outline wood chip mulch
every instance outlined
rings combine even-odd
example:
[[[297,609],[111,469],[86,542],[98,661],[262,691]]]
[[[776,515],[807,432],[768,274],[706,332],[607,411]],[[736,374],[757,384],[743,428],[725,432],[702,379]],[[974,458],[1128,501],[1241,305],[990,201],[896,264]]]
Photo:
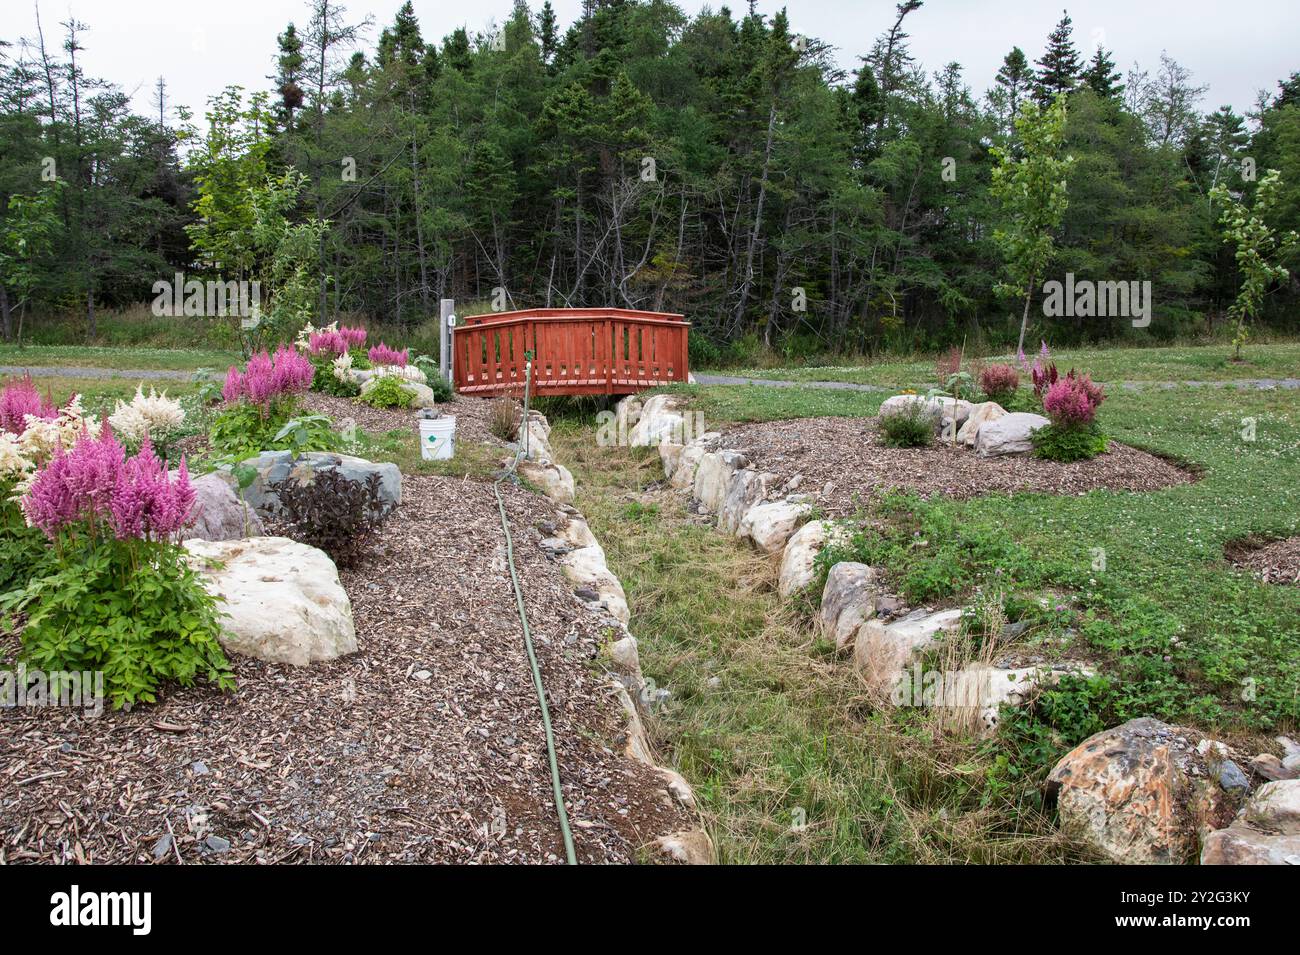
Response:
[[[903,449],[884,446],[874,418],[820,417],[738,425],[723,431],[721,447],[744,451],[752,467],[777,475],[769,484],[774,492],[798,475],[797,492],[816,495],[828,516],[850,515],[875,495],[891,489],[913,490],[924,497],[940,496],[961,499],[994,493],[1037,492],[1078,495],[1092,490],[1151,491],[1195,481],[1195,475],[1159,457],[1113,441],[1108,452],[1090,461],[1062,464],[1027,455],[981,458],[971,449],[938,442],[927,448]]]
[[[1229,544],[1225,550],[1228,560],[1236,566],[1251,572],[1263,582],[1274,584],[1300,585],[1300,536],[1271,541],[1247,540]]]
[[[350,418],[359,428],[372,433],[380,433],[400,429],[416,431],[418,419],[415,412],[408,409],[379,409],[353,399],[310,392],[302,397],[303,406],[312,412],[328,415],[339,427]],[[504,443],[490,433],[491,401],[483,399],[457,396],[451,401],[439,404],[436,410],[457,416],[457,441],[463,443],[476,442],[504,446]]]
[[[56,708],[0,710],[0,862],[221,863],[563,862],[539,709],[527,664],[492,486],[463,480],[406,476],[403,504],[385,526],[378,550],[340,576],[353,604],[360,651],[334,662],[299,668],[232,656],[240,689],[224,695],[204,687],[170,688],[158,703],[94,718]],[[631,862],[654,837],[698,825],[651,770],[623,757],[619,707],[608,695],[596,657],[605,638],[602,622],[583,606],[539,545],[538,523],[555,518],[553,504],[503,484],[528,613],[548,693],[566,799],[580,862]],[[17,640],[0,636],[0,666],[13,666]]]

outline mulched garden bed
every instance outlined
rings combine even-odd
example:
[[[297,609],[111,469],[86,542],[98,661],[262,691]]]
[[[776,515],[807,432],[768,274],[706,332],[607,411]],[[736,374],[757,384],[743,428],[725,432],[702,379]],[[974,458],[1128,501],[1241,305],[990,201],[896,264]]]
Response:
[[[353,603],[360,651],[335,662],[302,668],[231,657],[240,688],[227,696],[202,687],[170,689],[158,704],[88,719],[71,710],[0,710],[0,862],[361,862],[555,862],[563,859],[538,708],[522,641],[493,493],[490,485],[446,478],[405,476],[403,504],[385,526],[378,551],[341,577]],[[668,795],[655,773],[624,758],[617,704],[607,695],[594,660],[604,639],[601,623],[572,595],[572,588],[538,547],[537,522],[554,518],[554,506],[540,497],[505,486],[516,556],[551,707],[566,798],[580,862],[631,862],[651,839],[698,823]],[[13,666],[16,639],[0,637],[0,665]]]
[[[1250,571],[1264,583],[1300,585],[1300,536],[1271,541],[1267,541],[1251,538],[1230,543],[1225,549],[1226,558],[1235,566]]]
[[[829,488],[819,501],[829,516],[846,516],[877,494],[892,489],[912,490],[924,497],[940,496],[962,499],[993,493],[1038,492],[1074,495],[1094,490],[1151,491],[1195,481],[1195,475],[1155,455],[1112,441],[1109,452],[1089,461],[1061,464],[1027,455],[981,458],[971,449],[938,442],[928,448],[902,449],[884,446],[874,418],[820,417],[738,425],[723,431],[722,447],[743,451],[754,468],[776,474],[776,488],[798,475],[797,491],[816,495]]]
[[[417,428],[417,412],[409,409],[379,409],[353,399],[310,392],[302,397],[304,407],[314,413],[326,414],[339,426],[349,418],[367,432],[380,434],[392,430],[403,429],[415,432]],[[438,404],[438,411],[457,416],[457,441],[462,443],[477,442],[504,446],[504,443],[490,433],[489,424],[492,412],[490,400],[455,396],[452,401]]]

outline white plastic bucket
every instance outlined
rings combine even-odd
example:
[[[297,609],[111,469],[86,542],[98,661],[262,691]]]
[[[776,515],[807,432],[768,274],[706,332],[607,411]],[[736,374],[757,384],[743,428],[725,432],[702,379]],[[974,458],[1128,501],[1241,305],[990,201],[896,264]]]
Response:
[[[426,460],[450,459],[454,457],[455,449],[455,435],[456,417],[452,415],[445,415],[439,418],[419,420],[420,443],[422,458]]]

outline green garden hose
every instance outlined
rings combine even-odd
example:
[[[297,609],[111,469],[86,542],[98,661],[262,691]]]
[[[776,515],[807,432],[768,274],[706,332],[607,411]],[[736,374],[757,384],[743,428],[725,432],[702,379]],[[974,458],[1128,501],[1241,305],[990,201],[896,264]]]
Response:
[[[510,571],[519,618],[523,629],[525,646],[541,711],[556,809],[568,864],[577,865],[572,835],[564,802],[553,733],[544,686],[529,627],[520,583],[514,559],[513,544],[504,503],[499,487],[506,478],[514,475],[520,452],[516,451],[509,468],[493,485],[506,544],[507,561]],[[527,441],[527,428],[528,400],[531,381],[531,361],[527,361],[526,370],[524,416],[521,427]]]

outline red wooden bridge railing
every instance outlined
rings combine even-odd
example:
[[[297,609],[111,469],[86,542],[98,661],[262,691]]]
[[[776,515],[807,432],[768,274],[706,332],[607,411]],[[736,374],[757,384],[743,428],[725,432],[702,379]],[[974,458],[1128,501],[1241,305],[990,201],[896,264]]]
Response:
[[[525,352],[533,352],[533,395],[632,394],[657,385],[688,381],[688,325],[683,315],[609,308],[584,309],[532,309],[465,317],[453,331],[453,374],[456,390],[471,395],[522,394],[525,381]]]

